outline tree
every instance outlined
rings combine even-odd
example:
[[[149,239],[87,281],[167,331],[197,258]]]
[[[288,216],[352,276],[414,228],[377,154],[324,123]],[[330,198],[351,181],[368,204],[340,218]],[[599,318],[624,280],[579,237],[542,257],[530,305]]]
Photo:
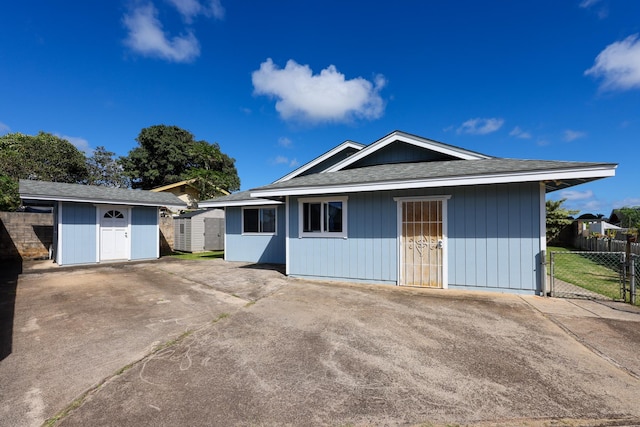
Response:
[[[17,133],[6,134],[0,137],[0,174],[3,178],[1,198],[5,208],[14,209],[20,205],[18,190],[18,179],[26,179],[72,183],[80,183],[87,179],[87,170],[84,154],[69,142],[52,134],[41,132],[34,136]],[[8,183],[7,179],[12,180],[14,184]]]
[[[131,179],[133,188],[151,189],[155,187],[171,184],[179,181],[193,178],[197,178],[197,186],[200,190],[200,199],[211,197],[217,189],[223,189],[227,191],[237,191],[240,187],[240,182],[235,165],[235,160],[221,152],[219,145],[215,143],[211,144],[206,141],[195,141],[194,136],[189,132],[176,126],[157,125],[142,129],[137,139],[139,146],[131,150],[127,156],[120,159],[124,171]]]
[[[621,218],[620,227],[631,229],[640,229],[640,207],[636,206],[637,207],[623,207],[617,210],[618,212],[618,216]]]
[[[128,188],[130,185],[130,178],[124,174],[123,168],[119,161],[114,158],[115,153],[106,150],[105,146],[99,146],[94,151],[91,156],[87,157],[86,163],[89,174],[85,184],[119,188]]]
[[[573,222],[573,218],[570,216],[577,214],[579,210],[569,210],[561,206],[567,199],[562,199],[557,201],[549,200],[546,201],[546,235],[547,243],[556,238],[565,227]]]
[[[183,177],[186,179],[196,178],[195,184],[199,191],[200,200],[211,198],[220,195],[220,190],[222,189],[230,192],[239,190],[240,186],[240,182],[235,165],[235,160],[227,155],[221,152],[219,144],[215,143],[211,144],[205,141],[197,141],[191,146],[190,153],[191,162],[188,170]]]

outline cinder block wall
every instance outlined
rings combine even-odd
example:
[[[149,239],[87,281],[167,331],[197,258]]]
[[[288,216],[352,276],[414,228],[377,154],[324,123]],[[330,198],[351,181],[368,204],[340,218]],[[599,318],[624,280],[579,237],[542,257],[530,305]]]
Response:
[[[170,254],[173,252],[174,244],[174,222],[173,217],[169,216],[167,217],[160,217],[160,252],[161,256]]]
[[[49,255],[49,248],[52,244],[53,238],[53,215],[41,213],[0,212],[0,259],[21,258],[25,260],[32,259],[46,259]]]

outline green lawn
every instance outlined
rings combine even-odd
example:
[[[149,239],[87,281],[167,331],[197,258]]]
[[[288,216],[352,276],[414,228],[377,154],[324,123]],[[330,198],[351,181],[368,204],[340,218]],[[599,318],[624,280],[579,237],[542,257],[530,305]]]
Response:
[[[554,255],[554,273],[555,277],[563,281],[597,293],[613,299],[621,299],[619,268],[619,255],[615,253],[608,254],[596,253],[583,253],[577,254],[567,253],[573,249],[558,247],[547,247],[547,261],[550,262],[550,252],[559,252]]]
[[[223,258],[224,251],[216,251],[198,252],[194,253],[174,251],[170,256],[180,259],[191,260],[206,260],[219,258]]]

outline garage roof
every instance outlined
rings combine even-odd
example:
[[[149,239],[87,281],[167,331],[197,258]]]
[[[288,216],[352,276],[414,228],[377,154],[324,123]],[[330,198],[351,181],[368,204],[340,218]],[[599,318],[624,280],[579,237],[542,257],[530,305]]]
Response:
[[[58,201],[92,203],[124,205],[149,206],[162,207],[160,206],[186,207],[185,203],[177,197],[170,193],[107,187],[29,180],[19,180],[19,193],[21,198],[25,203],[47,201]]]

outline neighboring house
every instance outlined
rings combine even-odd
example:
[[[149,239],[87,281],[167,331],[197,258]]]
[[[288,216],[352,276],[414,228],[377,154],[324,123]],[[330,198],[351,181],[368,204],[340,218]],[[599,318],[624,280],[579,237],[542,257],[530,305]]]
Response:
[[[187,209],[194,209],[198,208],[199,195],[199,191],[195,185],[196,179],[194,178],[155,188],[150,190],[153,192],[165,192],[173,194],[187,204]],[[221,195],[227,195],[230,193],[223,189],[217,189]]]
[[[602,236],[607,236],[607,230],[622,231],[623,229],[615,225],[609,223],[603,219],[578,219],[578,231],[582,236],[587,237],[596,234]]]
[[[289,276],[327,280],[354,281],[400,285],[485,290],[533,294],[545,293],[544,251],[546,247],[545,226],[545,193],[614,175],[617,164],[531,160],[520,160],[497,158],[402,132],[395,131],[367,146],[346,142],[270,185],[199,203],[201,207],[224,207],[226,216],[225,259],[232,261],[283,263]]]
[[[173,194],[105,187],[26,180],[19,180],[19,194],[25,205],[43,205],[53,206],[54,222],[53,253],[54,260],[60,265],[68,265],[98,263],[107,261],[152,259],[159,257],[159,207],[185,208],[185,204]]]
[[[184,214],[174,217],[174,249],[178,251],[193,252],[201,252],[207,250],[224,250],[224,211],[221,209],[208,209],[188,212]]]

